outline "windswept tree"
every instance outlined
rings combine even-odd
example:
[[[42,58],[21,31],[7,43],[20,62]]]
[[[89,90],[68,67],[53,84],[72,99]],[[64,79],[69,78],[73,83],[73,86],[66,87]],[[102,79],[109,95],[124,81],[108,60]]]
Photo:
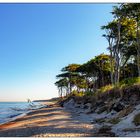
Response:
[[[58,87],[59,97],[63,97],[65,93],[65,96],[67,94],[68,86],[68,80],[65,78],[61,78],[61,79],[55,82],[55,85]]]
[[[135,25],[135,21],[132,19],[126,18],[124,13],[123,12],[122,14],[120,9],[115,7],[113,14],[114,14],[116,18],[111,22],[107,25],[102,27],[101,29],[104,29],[106,32],[107,33],[103,35],[107,40],[109,44],[109,46],[108,48],[110,52],[110,56],[111,76],[111,83],[114,84],[118,83],[119,82],[120,74],[120,70],[123,65],[123,68],[129,59],[131,55],[127,55],[127,56],[124,54],[131,54],[126,52],[131,49],[128,48],[131,47],[133,43],[133,39],[135,38],[135,29],[134,31]]]
[[[91,87],[93,92],[96,88],[100,88],[100,87],[110,83],[110,74],[109,76],[110,70],[110,56],[105,54],[101,54],[99,55],[85,63],[78,68],[77,71],[81,73],[85,78],[87,84],[86,88],[87,87],[86,91],[91,91]],[[91,86],[92,84],[92,88]]]
[[[61,85],[61,82],[63,86],[64,83],[66,91],[66,95],[70,94],[71,92],[72,94],[72,89],[75,85],[76,87],[76,80],[77,82],[76,77],[78,78],[80,76],[74,71],[81,65],[77,64],[69,64],[69,65],[63,68],[62,69],[61,71],[62,73],[56,76],[56,77],[60,79],[56,84],[58,87],[61,87],[61,86],[58,85],[60,84]],[[62,93],[62,90],[61,91]]]

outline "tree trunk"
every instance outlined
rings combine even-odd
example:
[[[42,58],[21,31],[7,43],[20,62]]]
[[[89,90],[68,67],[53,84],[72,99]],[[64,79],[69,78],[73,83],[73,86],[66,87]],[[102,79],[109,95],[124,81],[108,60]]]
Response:
[[[66,97],[69,93],[69,87],[67,85],[66,93]]]
[[[110,71],[111,83],[113,86],[114,82],[113,73],[114,73],[113,66],[113,60],[112,47],[110,47]]]
[[[121,25],[120,20],[119,18],[118,25],[118,33],[116,46],[115,51],[115,81],[114,79],[115,83],[116,85],[119,81],[120,65],[119,51],[120,39],[120,31]]]
[[[62,93],[63,95],[62,91],[62,87],[61,86],[60,92],[60,96],[62,99]]]
[[[115,81],[114,83],[114,66],[113,61],[114,57],[113,52],[113,39],[112,38],[108,38],[109,47],[110,55],[110,75],[111,81],[111,85],[114,85]]]

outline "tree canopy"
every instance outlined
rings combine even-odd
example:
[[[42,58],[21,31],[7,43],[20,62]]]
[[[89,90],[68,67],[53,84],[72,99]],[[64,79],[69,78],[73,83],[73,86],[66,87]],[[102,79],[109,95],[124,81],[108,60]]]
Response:
[[[85,94],[89,93],[94,94],[96,90],[104,86],[109,85],[115,85],[119,83],[120,81],[130,77],[136,77],[140,76],[140,4],[136,3],[124,3],[122,4],[118,4],[118,6],[113,7],[112,12],[111,12],[114,18],[112,21],[111,21],[106,25],[101,26],[101,30],[103,30],[106,32],[101,36],[105,37],[108,43],[107,49],[109,53],[105,54],[103,53],[96,56],[91,59],[83,64],[75,64],[77,63],[70,64],[61,69],[61,73],[56,76],[59,80],[55,83],[59,90],[61,96],[63,96],[71,94],[75,92],[79,93],[81,92]]]

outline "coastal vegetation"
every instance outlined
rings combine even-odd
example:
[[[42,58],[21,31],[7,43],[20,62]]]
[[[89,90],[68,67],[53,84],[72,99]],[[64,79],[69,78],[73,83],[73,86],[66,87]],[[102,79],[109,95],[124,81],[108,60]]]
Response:
[[[140,3],[123,3],[114,6],[111,13],[113,16],[113,20],[106,25],[102,25],[101,28],[104,32],[102,36],[108,42],[108,46],[105,46],[109,53],[103,53],[103,52],[87,61],[82,64],[72,63],[62,68],[60,73],[56,76],[57,80],[55,84],[58,88],[58,93],[59,97],[45,100],[34,100],[33,102],[29,99],[24,108],[25,103],[17,102],[1,102],[1,116],[2,123],[0,125],[0,137],[116,137],[129,137],[140,136]],[[50,19],[53,19],[52,14]],[[54,19],[58,19],[59,15],[58,16]],[[68,23],[71,19],[69,17]],[[65,31],[69,33],[68,30]],[[55,6],[57,10],[56,4]],[[100,48],[100,46],[96,46]]]
[[[118,96],[117,93],[120,93],[120,97],[123,90],[129,87],[134,86],[140,84],[140,4],[136,3],[125,3],[121,4],[118,4],[118,6],[114,6],[112,12],[111,12],[114,18],[106,25],[101,26],[101,30],[103,30],[106,32],[101,36],[105,37],[108,43],[107,49],[109,54],[102,53],[92,58],[87,62],[83,64],[78,64],[74,63],[69,65],[62,68],[61,73],[56,76],[58,80],[57,80],[55,84],[58,88],[60,98],[61,97],[67,97],[72,95],[79,96],[93,96],[97,98],[100,95],[109,93],[115,96]]]
[[[73,63],[66,66],[62,68],[61,73],[56,76],[58,80],[57,80],[55,84],[58,88],[60,99],[58,103],[62,106],[66,108],[70,108],[70,106],[72,110],[79,108],[93,120],[90,122],[94,124],[98,130],[96,134],[99,136],[140,136],[139,129],[140,123],[140,3],[123,3],[113,7],[112,14],[114,19],[106,25],[101,26],[101,30],[103,30],[106,32],[102,36],[107,39],[108,44],[107,48],[108,54],[102,53],[92,58],[88,61],[83,64],[79,64]]]

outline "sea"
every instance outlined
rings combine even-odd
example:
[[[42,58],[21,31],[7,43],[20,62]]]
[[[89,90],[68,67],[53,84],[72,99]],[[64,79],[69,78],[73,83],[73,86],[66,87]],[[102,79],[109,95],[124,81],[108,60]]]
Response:
[[[26,115],[27,113],[33,111],[31,110],[36,110],[43,107],[44,105],[38,102],[0,102],[0,124],[3,124],[16,119],[16,118]]]

